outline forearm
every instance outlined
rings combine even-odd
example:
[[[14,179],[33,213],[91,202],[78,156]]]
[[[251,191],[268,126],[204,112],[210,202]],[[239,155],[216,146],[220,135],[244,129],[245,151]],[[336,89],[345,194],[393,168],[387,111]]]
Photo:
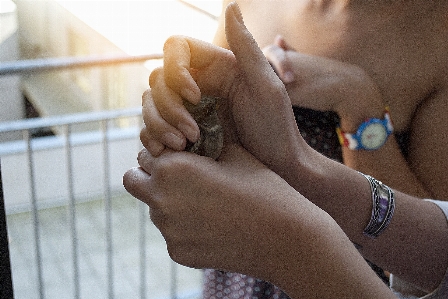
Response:
[[[380,89],[367,73],[360,67],[321,57],[308,56],[292,51],[284,51],[283,61],[279,62],[281,68],[290,70],[294,73],[296,80],[285,85],[289,96],[293,105],[322,111],[329,110],[336,112],[340,118],[340,127],[343,132],[354,133],[358,130],[360,125],[368,119],[372,118],[383,119],[386,103]],[[377,150],[371,151],[343,149],[343,163],[352,168],[375,177],[396,189],[415,196],[432,198],[431,193],[418,179],[403,156],[393,134],[391,134],[384,145]],[[403,120],[405,114],[393,105],[391,113],[392,123],[397,119],[397,128],[406,129]],[[274,58],[278,58],[273,51]]]
[[[386,231],[375,240],[369,238],[363,235],[363,231],[370,219],[372,208],[372,198],[370,185],[366,179],[360,174],[339,163],[332,161],[311,150],[306,165],[295,164],[296,171],[290,170],[284,173],[289,183],[302,194],[331,215],[353,242],[361,246],[363,255],[368,259],[398,276],[427,290],[431,290],[439,284],[445,273],[448,263],[448,229],[446,219],[440,210],[433,204],[396,192],[396,208],[392,221]]]
[[[349,240],[343,232],[338,227],[330,230],[325,229],[324,234],[326,240],[324,241],[314,239],[313,242],[307,241],[309,243],[313,243],[314,247],[309,249],[301,254],[301,258],[296,256],[293,260],[295,262],[287,264],[282,270],[286,277],[282,277],[274,283],[284,290],[290,297],[299,299],[308,298],[347,298],[356,299],[361,298],[370,299],[375,299],[396,298],[389,289],[376,275],[365,262],[361,256],[351,244]],[[295,246],[291,246],[290,252],[295,252]]]
[[[265,262],[256,266],[268,268],[260,272],[269,276],[261,276],[283,289],[290,297],[299,299],[306,298],[372,298],[376,299],[395,298],[392,293],[368,266],[342,230],[328,214],[315,206],[297,193],[288,202],[294,203],[288,208],[280,208],[285,198],[278,199],[278,203],[272,206],[272,217],[278,220],[270,221],[266,234],[257,246],[258,250],[262,252],[270,252]],[[271,235],[275,236],[268,245],[264,242]],[[259,273],[252,273],[259,277]]]

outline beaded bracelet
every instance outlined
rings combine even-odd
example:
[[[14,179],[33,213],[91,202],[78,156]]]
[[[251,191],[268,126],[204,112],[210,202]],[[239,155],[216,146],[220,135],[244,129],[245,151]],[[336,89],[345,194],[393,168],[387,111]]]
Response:
[[[394,193],[388,186],[370,176],[360,173],[369,181],[371,188],[373,205],[371,218],[368,224],[364,230],[364,234],[369,237],[374,238],[378,237],[388,226],[391,220],[394,213],[395,208],[395,204]]]

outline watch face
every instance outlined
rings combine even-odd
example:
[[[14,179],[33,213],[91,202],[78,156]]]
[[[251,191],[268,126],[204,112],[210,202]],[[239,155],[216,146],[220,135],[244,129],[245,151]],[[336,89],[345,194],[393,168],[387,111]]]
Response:
[[[372,150],[376,149],[382,146],[386,140],[387,138],[387,133],[386,129],[382,123],[371,123],[367,126],[366,126],[362,132],[361,136],[361,140],[360,140],[362,145],[365,149]]]

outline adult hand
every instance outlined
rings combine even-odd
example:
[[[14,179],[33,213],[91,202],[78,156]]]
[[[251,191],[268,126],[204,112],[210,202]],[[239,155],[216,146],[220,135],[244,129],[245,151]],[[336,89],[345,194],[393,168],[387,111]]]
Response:
[[[174,260],[184,265],[199,268],[213,268],[262,275],[265,267],[273,269],[278,267],[275,263],[275,250],[282,250],[287,247],[291,224],[287,219],[296,219],[302,213],[307,213],[310,221],[315,221],[309,216],[320,211],[317,207],[302,197],[280,177],[266,167],[240,146],[228,145],[224,150],[219,163],[211,159],[186,152],[176,152],[166,149],[157,159],[144,150],[140,152],[138,160],[141,167],[129,170],[124,177],[124,185],[131,194],[145,203],[150,207],[151,219],[165,237],[170,255]]]
[[[185,37],[172,37],[166,43],[164,49],[164,67],[152,73],[150,79],[151,91],[144,94],[143,101],[143,115],[146,126],[141,135],[142,142],[153,155],[158,155],[166,146],[176,150],[182,150],[185,146],[185,137],[194,142],[199,134],[197,126],[182,104],[183,99],[197,104],[202,93],[228,99],[226,107],[231,111],[227,115],[230,119],[222,120],[228,125],[235,125],[238,139],[242,145],[264,163],[276,171],[285,170],[290,163],[297,160],[297,154],[304,152],[303,147],[307,147],[300,135],[295,123],[290,101],[284,86],[274,72],[249,32],[244,25],[237,4],[232,2],[226,10],[226,33],[231,52],[204,42]]]
[[[140,168],[133,168],[124,175],[123,183],[129,193],[149,205],[151,219],[164,236],[169,254],[174,261],[190,267],[201,268],[212,268],[249,275],[275,283],[293,298],[393,298],[388,290],[369,268],[337,224],[329,215],[309,201],[239,145],[226,145],[219,161],[189,153],[166,150],[157,157],[153,157],[144,149],[139,156]]]

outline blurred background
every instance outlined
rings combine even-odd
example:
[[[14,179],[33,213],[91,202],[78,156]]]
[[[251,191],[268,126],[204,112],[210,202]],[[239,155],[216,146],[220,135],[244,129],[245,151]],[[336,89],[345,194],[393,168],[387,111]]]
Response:
[[[2,256],[9,258],[14,298],[201,298],[202,271],[179,266],[170,260],[162,237],[149,221],[147,207],[128,195],[122,185],[122,175],[127,169],[136,165],[136,156],[141,147],[138,137],[141,126],[141,95],[148,87],[148,77],[153,68],[161,65],[163,43],[171,35],[186,35],[212,42],[221,10],[221,1],[141,0],[75,0],[0,0],[0,192],[6,219],[7,246],[2,248]]]

